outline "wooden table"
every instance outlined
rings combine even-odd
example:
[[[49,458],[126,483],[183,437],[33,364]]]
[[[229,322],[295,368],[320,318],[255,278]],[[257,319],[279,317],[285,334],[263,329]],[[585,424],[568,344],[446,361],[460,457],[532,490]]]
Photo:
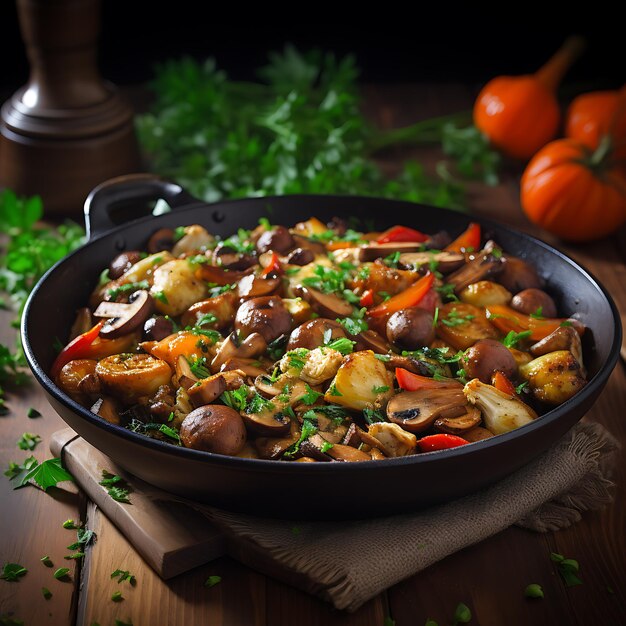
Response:
[[[0,564],[17,561],[30,571],[17,583],[0,582],[0,617],[10,613],[28,626],[113,625],[117,619],[139,626],[194,625],[317,626],[383,626],[388,616],[399,626],[423,625],[429,616],[442,625],[451,623],[456,604],[462,601],[472,609],[472,623],[487,626],[626,624],[626,445],[617,469],[616,502],[599,512],[586,513],[581,521],[565,531],[542,535],[512,528],[452,556],[388,590],[351,615],[334,611],[329,605],[225,558],[163,583],[108,520],[72,486],[44,493],[30,486],[16,492],[4,477],[0,477]],[[367,113],[383,127],[400,124],[469,107],[475,91],[458,85],[411,85],[366,89]],[[35,383],[7,399],[13,412],[1,420],[0,467],[26,456],[14,443],[25,430],[40,434],[44,440],[34,453],[39,459],[48,458],[47,442],[51,434],[65,424],[49,407]],[[615,238],[575,248],[556,244],[594,272],[612,294],[622,311],[626,311],[626,268]],[[533,232],[520,210],[515,175],[510,175],[498,187],[470,186],[470,205],[473,211]],[[588,418],[602,422],[622,443],[626,444],[626,369],[620,362]],[[88,549],[83,564],[62,560],[76,532],[61,528],[67,518],[79,519],[98,534],[96,543]],[[582,586],[565,588],[549,558],[552,551],[580,561]],[[56,567],[71,567],[70,580],[63,582],[53,579],[51,571],[39,562],[42,556],[50,555]],[[137,578],[137,587],[117,586],[109,576],[117,568],[131,571]],[[533,581],[544,586],[545,600],[525,600],[523,589]],[[0,342],[13,341],[7,312],[0,317]],[[390,170],[410,153],[401,150],[384,157]],[[202,585],[209,575],[221,575],[222,583],[210,589]],[[428,150],[411,153],[432,163],[440,156]],[[26,415],[29,406],[40,410],[44,417],[30,420]],[[119,603],[111,602],[111,593],[123,589],[125,599]],[[48,587],[54,595],[50,600],[42,598],[41,586]]]

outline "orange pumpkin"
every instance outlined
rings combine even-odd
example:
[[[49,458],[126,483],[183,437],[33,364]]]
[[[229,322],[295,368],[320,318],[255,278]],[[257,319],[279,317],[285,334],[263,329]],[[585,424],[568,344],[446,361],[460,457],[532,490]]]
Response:
[[[565,133],[567,137],[576,140],[593,150],[598,147],[602,138],[607,134],[611,134],[615,151],[613,157],[626,160],[626,85],[619,91],[599,91],[582,94],[573,100],[567,111]]]
[[[476,100],[473,111],[474,123],[489,139],[493,145],[507,155],[518,159],[527,160],[556,135],[560,121],[560,111],[555,92],[566,71],[583,50],[583,42],[580,38],[574,37],[567,40],[559,51],[534,75],[496,77],[486,84]]]
[[[609,158],[608,142],[603,142],[594,153],[584,145],[569,139],[561,139],[545,145],[530,161],[521,179],[521,204],[529,219],[562,239],[573,241],[587,241],[607,235],[626,221],[626,180],[613,160]]]

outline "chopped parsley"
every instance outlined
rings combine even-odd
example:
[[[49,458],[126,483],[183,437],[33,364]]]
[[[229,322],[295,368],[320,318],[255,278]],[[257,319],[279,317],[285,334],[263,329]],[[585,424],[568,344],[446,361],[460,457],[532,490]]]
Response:
[[[41,417],[41,413],[35,409],[31,407],[32,408],[29,408],[27,413],[27,417],[32,419],[35,418]]]
[[[315,403],[319,398],[323,396],[323,394],[314,390],[305,382],[306,393],[300,398],[302,402],[307,405],[311,405]]]
[[[451,283],[446,283],[435,287],[435,291],[439,293],[442,298],[445,302],[458,302],[459,300],[455,292],[455,286]]]
[[[517,333],[514,331],[510,331],[502,340],[503,345],[508,348],[513,348],[521,341],[526,339],[530,337],[532,331],[528,330]]]
[[[302,370],[305,364],[305,359],[309,352],[309,350],[305,348],[297,348],[286,353],[288,359],[288,363],[289,367],[298,370]]]
[[[388,421],[386,416],[382,410],[378,409],[364,408],[363,413],[364,418],[367,424],[372,424],[378,422],[384,422]]]
[[[396,251],[383,258],[383,261],[386,265],[392,268],[398,268],[398,264],[400,260],[400,251]]]
[[[326,441],[322,444],[321,448],[321,452],[325,453],[332,449],[334,444],[330,442]]]
[[[313,416],[317,413],[321,413],[325,415],[330,419],[338,423],[340,423],[344,420],[347,415],[347,412],[345,408],[339,405],[331,404],[323,404],[325,405],[316,406],[314,410],[308,411],[305,415],[309,413],[313,414]]]
[[[539,306],[534,312],[530,313],[530,317],[537,319],[544,319],[543,312],[543,306]]]
[[[354,311],[352,315],[349,317],[341,319],[336,319],[350,335],[356,335],[369,329],[368,325],[364,318],[367,312],[367,308],[363,307],[361,309]]]
[[[566,586],[569,587],[575,586],[583,584],[581,579],[578,577],[579,567],[578,561],[571,559],[566,559],[563,555],[556,553],[551,553],[551,560],[557,564],[557,568]]]
[[[52,561],[48,555],[43,556],[40,560],[44,566],[48,567],[52,567],[53,566],[53,562]]]
[[[208,378],[211,374],[207,366],[207,358],[203,356],[192,359],[186,357],[191,371],[197,378],[201,379]]]
[[[85,555],[85,553],[80,551],[66,556],[63,558],[66,560],[77,560],[83,558]]]
[[[110,486],[114,485],[123,481],[122,477],[111,473],[106,470],[102,470],[102,480],[98,483],[103,486]]]
[[[179,226],[174,229],[173,241],[176,242],[180,240],[184,235],[185,237],[185,231],[186,227],[182,226]]]
[[[260,413],[264,411],[272,411],[275,407],[273,403],[265,398],[255,391],[254,395],[252,397],[248,403],[245,409],[245,413],[250,414],[255,414]]]
[[[336,388],[334,381],[330,386],[328,390],[328,394],[331,396],[335,396],[336,397],[344,395]]]
[[[462,325],[474,319],[475,316],[471,314],[463,315],[459,314],[456,309],[452,309],[448,314],[446,318],[442,318],[440,322],[449,327],[454,327]]]
[[[121,591],[118,590],[112,593],[111,600],[114,602],[120,602],[124,599]]]
[[[254,252],[255,248],[254,244],[250,238],[252,232],[239,227],[237,233],[224,240],[223,244],[241,254],[248,254]]]
[[[561,322],[559,326],[562,327],[569,327],[573,326],[572,322],[569,320],[563,320],[565,321]]]
[[[287,344],[288,340],[288,335],[281,335],[276,339],[268,344],[267,352],[269,356],[272,360],[276,361],[280,360],[285,353],[285,348]]]
[[[64,568],[59,568],[55,571],[53,575],[55,579],[62,579],[68,576],[70,569],[66,567],[62,567]]]
[[[201,316],[195,323],[194,328],[200,328],[204,326],[204,325],[208,325],[216,323],[219,319],[212,313],[206,313]]]
[[[67,519],[67,520],[63,522],[62,527],[65,529],[71,529],[71,530],[80,528],[79,527],[79,525],[72,519]]]
[[[44,598],[44,599],[49,600],[52,596],[53,595],[51,591],[47,588],[46,587],[42,587],[41,591]]]
[[[117,579],[117,583],[121,583],[127,580],[131,586],[136,586],[136,579],[134,575],[130,574],[130,571],[117,569],[110,576],[111,579]]]
[[[152,293],[153,297],[165,304],[169,304],[169,302],[165,293],[161,290],[162,291],[156,291]]]
[[[123,503],[132,504],[129,498],[129,489],[124,488],[120,487],[112,487],[107,490],[108,495],[113,499],[118,502]]]
[[[521,394],[524,389],[528,386],[528,382],[526,381],[522,383],[515,387],[515,393],[517,394]]]
[[[375,353],[374,356],[377,360],[384,362],[389,362],[391,359],[391,355],[387,354],[381,354]]]
[[[358,300],[354,293],[347,289],[346,283],[351,277],[349,271],[340,267],[328,267],[323,265],[317,264],[314,270],[314,275],[307,277],[302,280],[302,284],[315,289],[323,293],[334,293],[346,297],[346,290]]]
[[[215,283],[207,283],[207,287],[209,291],[209,297],[216,297],[231,290],[235,289],[237,285],[235,284],[219,285]]]
[[[121,476],[112,474],[106,470],[102,470],[102,480],[98,483],[106,488],[109,496],[116,501],[123,503],[131,504],[129,497],[130,489],[126,482],[122,478]],[[145,434],[144,424],[141,423],[143,433]]]
[[[317,418],[314,411],[310,410],[303,414],[303,422],[300,436],[297,441],[293,444],[284,452],[283,456],[287,458],[291,458],[299,452],[301,444],[311,436],[318,432],[318,427]]]
[[[88,545],[95,537],[94,531],[86,528],[77,528],[77,541],[66,548],[69,550],[77,550],[82,549]]]
[[[41,441],[42,440],[40,436],[36,434],[26,432],[25,431],[17,442],[17,446],[22,450],[34,450]]]
[[[226,391],[221,394],[220,399],[226,405],[239,412],[245,411],[249,392],[248,386],[242,385],[237,389],[230,391]]]
[[[384,385],[380,386],[376,386],[372,387],[372,392],[376,394],[386,393],[391,388],[387,385]]]
[[[528,598],[544,598],[544,592],[541,585],[534,583],[527,586],[524,591],[524,596]]]
[[[0,579],[6,580],[8,582],[16,582],[22,577],[27,574],[28,570],[20,564],[14,563],[6,563],[3,568],[2,573],[0,575]]]
[[[469,607],[463,603],[459,603],[455,609],[453,626],[457,626],[459,624],[463,624],[471,622],[472,616]]]
[[[210,575],[204,583],[204,587],[210,588],[218,584],[222,581],[222,577],[218,575]]]
[[[129,283],[113,288],[107,289],[107,294],[110,296],[111,300],[116,300],[119,295],[128,293],[143,289],[146,290],[150,288],[150,286],[147,280],[141,280],[143,281]]]
[[[324,346],[339,352],[344,356],[353,352],[355,342],[344,337],[332,340],[332,329],[330,328],[324,332]]]

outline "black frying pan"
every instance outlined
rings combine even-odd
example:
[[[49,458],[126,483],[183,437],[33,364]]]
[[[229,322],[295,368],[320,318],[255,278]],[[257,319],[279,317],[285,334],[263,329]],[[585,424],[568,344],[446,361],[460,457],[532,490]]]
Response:
[[[321,518],[364,517],[411,510],[452,499],[489,485],[529,462],[559,438],[585,414],[601,392],[617,360],[621,338],[620,320],[612,299],[594,277],[568,257],[539,240],[486,220],[479,220],[485,233],[494,237],[507,252],[529,260],[544,277],[562,315],[575,314],[587,327],[583,344],[590,382],[573,398],[524,427],[490,439],[447,451],[363,463],[296,463],[235,458],[178,447],[139,435],[104,421],[64,394],[46,374],[55,356],[52,345],[55,336],[65,341],[77,309],[85,304],[102,270],[123,249],[144,249],[150,234],[159,228],[200,223],[213,233],[226,236],[240,227],[253,228],[262,216],[288,226],[314,215],[324,221],[336,216],[355,216],[381,230],[399,222],[430,233],[446,228],[454,237],[466,227],[470,218],[458,213],[410,203],[374,198],[319,196],[292,196],[248,199],[208,204],[196,200],[175,184],[149,175],[134,175],[108,181],[94,190],[87,199],[85,211],[89,242],[49,270],[34,289],[26,305],[22,325],[22,338],[28,363],[53,407],[75,431],[129,472],[163,489],[225,508],[270,516]],[[113,209],[121,204],[128,208],[160,198],[166,200],[172,212],[138,218],[117,227],[112,220]]]

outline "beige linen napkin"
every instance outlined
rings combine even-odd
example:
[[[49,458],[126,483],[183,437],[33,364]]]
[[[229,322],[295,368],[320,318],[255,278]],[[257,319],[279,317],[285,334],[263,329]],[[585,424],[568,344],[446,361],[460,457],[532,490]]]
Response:
[[[267,571],[267,564],[259,568],[332,603],[338,609],[353,611],[378,593],[466,546],[474,544],[514,524],[539,532],[551,531],[566,527],[580,519],[581,511],[599,508],[611,501],[611,470],[618,444],[605,428],[596,423],[580,422],[545,454],[492,487],[450,503],[417,513],[341,523],[280,521],[232,513],[190,502],[186,503],[201,511],[232,540],[231,554],[243,540],[246,545],[244,560],[254,567],[256,560],[249,555],[256,553],[278,565],[275,571]]]

